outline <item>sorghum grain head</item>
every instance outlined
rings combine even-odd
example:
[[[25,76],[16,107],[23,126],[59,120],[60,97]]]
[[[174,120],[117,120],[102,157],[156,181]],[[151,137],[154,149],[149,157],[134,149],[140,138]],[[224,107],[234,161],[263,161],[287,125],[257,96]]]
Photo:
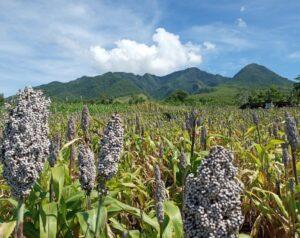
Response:
[[[100,143],[100,149],[98,167],[99,191],[100,195],[106,193],[105,182],[109,180],[117,173],[119,160],[123,147],[123,141],[124,131],[121,118],[118,114],[114,114],[110,119],[107,125]]]
[[[94,155],[90,148],[86,145],[79,144],[78,158],[79,176],[80,185],[81,183],[81,188],[85,191],[88,196],[94,188],[95,186],[96,172],[96,168],[94,162]]]
[[[156,212],[159,223],[162,223],[164,219],[164,214],[163,203],[166,198],[166,193],[164,181],[161,178],[161,174],[158,164],[154,165],[154,170],[156,187],[155,191],[156,203]]]
[[[209,156],[204,159],[198,169],[196,176],[192,175],[187,176],[183,205],[183,210],[185,237],[189,238],[194,237],[237,237],[238,235],[239,229],[244,220],[241,210],[240,194],[242,190],[242,184],[236,180],[237,169],[232,165],[233,155],[221,146],[217,146],[211,149]]]
[[[185,153],[183,149],[181,152],[179,164],[182,169],[185,170],[186,169],[188,164],[187,163],[187,158]]]
[[[203,125],[201,129],[201,135],[200,140],[202,148],[206,148],[207,136],[207,131],[205,126]]]
[[[50,154],[48,158],[48,161],[51,167],[54,167],[58,158],[60,149],[61,149],[61,138],[60,134],[56,134],[52,140],[50,142]]]
[[[29,87],[23,90],[18,92],[16,96],[15,106],[11,107],[5,126],[4,136],[2,146],[1,160],[3,164],[3,176],[7,181],[11,189],[12,195],[19,200],[23,199],[29,194],[39,175],[49,154],[49,145],[48,134],[49,130],[48,125],[48,121],[49,113],[48,108],[51,100],[45,99],[41,91],[36,91]]]
[[[82,112],[81,123],[81,127],[85,135],[89,134],[88,133],[90,122],[90,116],[88,107],[85,105],[83,108]]]
[[[67,132],[67,139],[70,141],[74,139],[75,139],[76,132],[75,121],[73,117],[70,117],[68,121]]]
[[[282,161],[285,167],[287,167],[288,164],[290,160],[290,158],[288,150],[288,145],[287,143],[283,143],[282,146]]]
[[[286,113],[285,131],[287,136],[287,138],[291,147],[293,151],[297,151],[296,150],[299,144],[299,133],[297,128],[296,123],[293,117],[288,113]]]
[[[256,112],[254,112],[252,114],[252,118],[253,122],[257,127],[259,123],[259,119],[258,116]]]

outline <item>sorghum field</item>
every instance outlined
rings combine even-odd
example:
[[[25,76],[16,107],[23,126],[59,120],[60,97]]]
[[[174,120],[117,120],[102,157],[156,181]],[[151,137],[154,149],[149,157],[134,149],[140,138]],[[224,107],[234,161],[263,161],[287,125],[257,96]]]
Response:
[[[48,115],[47,107],[49,102],[30,88],[20,93],[10,113],[1,108],[1,132],[2,144],[0,174],[0,237],[133,237],[290,237],[300,237],[300,188],[298,184],[300,169],[298,139],[300,112],[298,108],[245,110],[240,110],[233,107],[212,107],[190,108],[184,106],[178,107],[149,103],[134,105],[95,105],[52,103]],[[49,132],[46,128],[49,120]]]

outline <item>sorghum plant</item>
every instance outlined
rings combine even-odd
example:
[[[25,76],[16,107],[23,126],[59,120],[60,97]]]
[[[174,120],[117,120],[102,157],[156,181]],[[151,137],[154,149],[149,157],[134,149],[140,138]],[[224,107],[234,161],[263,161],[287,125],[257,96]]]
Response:
[[[106,182],[112,178],[116,174],[118,170],[118,165],[120,157],[123,147],[123,143],[124,131],[121,118],[118,114],[114,114],[110,119],[105,129],[103,137],[100,143],[100,149],[98,165],[98,183],[99,201],[97,218],[96,229],[96,235],[98,235],[98,221],[100,214],[100,210],[102,197],[107,194]]]
[[[194,237],[204,238],[211,237],[237,237],[238,235],[239,229],[243,222],[243,216],[241,210],[240,194],[242,191],[242,184],[236,180],[237,169],[232,165],[233,155],[221,146],[216,146],[211,149],[209,156],[207,156],[199,167],[196,176],[190,175],[187,177],[184,200],[183,213],[185,236],[186,238]]]
[[[296,166],[296,155],[299,144],[299,133],[297,128],[296,123],[294,119],[290,114],[286,113],[285,131],[287,136],[288,141],[291,147],[292,153],[292,163],[296,186],[298,183],[297,171]]]
[[[78,159],[79,175],[79,179],[81,186],[81,188],[85,191],[87,200],[87,209],[90,209],[90,194],[93,189],[94,189],[96,176],[96,168],[94,162],[94,154],[91,150],[87,145],[81,145],[83,144],[79,145]]]
[[[45,161],[49,155],[48,122],[49,113],[48,108],[51,100],[45,99],[41,91],[36,91],[29,87],[17,93],[15,102],[15,106],[10,108],[8,118],[5,124],[4,136],[1,148],[1,161],[3,164],[3,175],[11,189],[12,195],[17,199],[19,204],[16,231],[16,237],[23,237],[23,223],[24,201],[29,194],[43,168]]]

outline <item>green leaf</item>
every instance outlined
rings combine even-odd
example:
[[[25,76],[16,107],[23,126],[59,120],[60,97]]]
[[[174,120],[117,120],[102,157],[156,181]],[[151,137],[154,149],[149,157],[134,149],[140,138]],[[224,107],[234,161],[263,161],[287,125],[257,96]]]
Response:
[[[77,217],[79,222],[81,231],[85,238],[94,238],[95,236],[96,225],[97,217],[97,208],[84,212],[81,212],[76,214]],[[107,220],[107,211],[106,207],[102,206],[100,212],[99,225],[101,233],[103,234]]]
[[[119,201],[109,196],[107,196],[104,201],[104,204],[107,204],[109,213],[112,212],[116,213],[121,211],[125,211],[133,215],[137,218],[142,219],[142,221],[156,229],[156,231],[159,231],[159,225],[155,217],[154,219],[150,217],[145,213],[143,212],[141,215],[141,210],[137,208],[130,206]]]
[[[3,238],[9,238],[11,234],[12,234],[16,225],[16,221],[10,221],[12,222],[1,223],[0,226],[0,237]]]
[[[181,215],[180,210],[172,201],[165,201],[164,204],[164,211],[168,218],[167,220],[168,222],[163,232],[163,236],[164,238],[173,237],[182,238],[183,236],[183,227]]]
[[[62,194],[65,178],[65,171],[63,166],[55,166],[55,167],[51,169],[52,176],[53,180],[54,191],[57,199],[60,201]]]
[[[239,234],[238,238],[251,238],[251,236],[247,234],[242,233],[240,234]]]
[[[42,205],[39,216],[40,228],[40,238],[56,238],[57,228],[57,204],[54,202],[50,203],[47,203]]]

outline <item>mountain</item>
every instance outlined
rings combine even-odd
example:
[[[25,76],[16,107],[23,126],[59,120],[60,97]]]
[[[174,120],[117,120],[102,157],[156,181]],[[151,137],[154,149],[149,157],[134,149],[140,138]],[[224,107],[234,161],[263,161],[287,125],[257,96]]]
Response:
[[[156,76],[151,74],[137,75],[131,73],[115,72],[116,73],[109,72],[98,76],[92,77],[84,76],[75,80],[65,83],[55,81],[44,85],[36,87],[42,90],[49,96],[58,99],[63,99],[67,98],[71,100],[78,99],[96,99],[102,96],[107,96],[114,98],[138,94],[144,94],[151,98],[158,99],[163,99],[176,90],[183,90],[191,94],[196,94],[213,91],[223,87],[240,88],[264,88],[274,85],[281,88],[286,88],[291,86],[292,82],[287,79],[280,76],[263,66],[256,64],[249,64],[242,69],[232,78],[226,77],[205,72],[195,67],[189,68],[163,76]]]
[[[246,66],[242,69],[233,77],[232,84],[243,86],[243,87],[248,86],[252,87],[252,86],[256,87],[274,85],[282,87],[288,86],[292,83],[286,78],[284,78],[275,73],[264,66],[253,63]]]

